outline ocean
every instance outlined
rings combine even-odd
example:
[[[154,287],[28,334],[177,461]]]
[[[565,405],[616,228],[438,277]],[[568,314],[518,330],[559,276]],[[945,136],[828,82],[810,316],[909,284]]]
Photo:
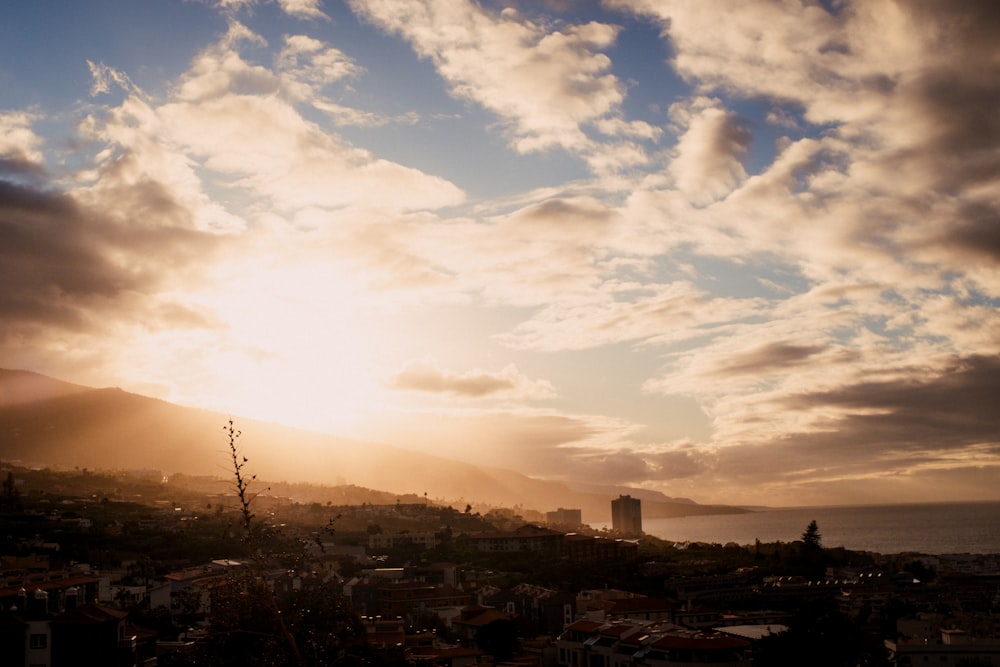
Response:
[[[824,547],[844,547],[851,550],[876,552],[886,554],[913,552],[930,554],[969,553],[1000,553],[1000,502],[950,503],[769,509],[745,514],[698,516],[675,518],[643,518],[643,532],[662,539],[678,542],[694,542],[752,544],[758,539],[762,542],[791,542],[799,539],[811,520],[816,520]]]

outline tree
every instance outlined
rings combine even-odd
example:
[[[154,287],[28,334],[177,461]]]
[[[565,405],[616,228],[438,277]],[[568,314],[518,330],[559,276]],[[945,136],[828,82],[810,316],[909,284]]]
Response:
[[[478,648],[488,653],[498,660],[502,661],[511,659],[517,646],[518,636],[517,627],[514,621],[509,619],[497,619],[483,626],[477,631],[475,640]]]
[[[802,541],[805,546],[810,549],[822,549],[821,542],[822,537],[819,531],[816,520],[812,520],[807,527],[805,531],[802,535]]]
[[[209,640],[198,647],[199,653],[190,664],[209,664],[219,667],[231,665],[279,667],[332,665],[345,662],[348,653],[364,643],[364,626],[342,598],[331,586],[315,581],[301,589],[278,593],[270,582],[268,568],[275,563],[274,553],[276,548],[288,553],[289,543],[256,519],[251,507],[256,494],[251,492],[251,485],[257,478],[245,470],[249,460],[239,448],[240,432],[230,419],[224,428],[227,435],[235,490],[239,503],[243,538],[250,553],[250,560],[242,567],[230,568],[225,581],[212,589]]]
[[[822,538],[816,521],[812,520],[802,535],[800,546],[799,563],[803,574],[812,579],[819,579],[823,577],[825,571],[826,559],[821,540]]]

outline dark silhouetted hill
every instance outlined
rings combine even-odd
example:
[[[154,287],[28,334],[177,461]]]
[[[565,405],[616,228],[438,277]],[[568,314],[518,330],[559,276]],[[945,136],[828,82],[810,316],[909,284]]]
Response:
[[[0,449],[0,459],[36,466],[122,470],[156,469],[166,474],[212,475],[225,478],[230,474],[228,440],[223,428],[230,417],[218,413],[181,406],[115,389],[91,389],[20,371],[0,371]],[[515,471],[482,467],[379,443],[357,441],[239,417],[235,423],[243,434],[238,443],[249,460],[248,468],[262,480],[297,481],[334,486],[350,484],[402,494],[411,493],[450,503],[480,503],[545,511],[563,507],[581,508],[586,523],[610,521],[610,498],[629,489],[582,491],[557,483],[531,478]],[[673,502],[664,495],[662,502],[650,497],[643,498],[645,516],[674,516],[741,511],[735,508],[717,508],[685,502]]]

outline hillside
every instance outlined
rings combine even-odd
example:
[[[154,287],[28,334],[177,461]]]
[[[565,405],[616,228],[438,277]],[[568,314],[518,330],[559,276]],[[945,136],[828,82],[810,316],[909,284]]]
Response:
[[[27,465],[114,470],[156,469],[168,474],[228,476],[228,440],[222,428],[230,417],[218,413],[185,407],[115,389],[89,389],[19,371],[2,371],[0,381],[0,457]],[[487,468],[378,443],[357,441],[239,417],[235,422],[244,435],[238,440],[250,470],[263,480],[294,481],[328,485],[350,484],[402,494],[410,493],[453,504],[472,502],[545,511],[568,506],[582,509],[585,523],[610,521],[610,500],[617,493],[578,491],[559,483],[534,479],[511,470]],[[644,515],[671,516],[742,511],[736,508],[718,508],[672,501],[664,495],[662,501],[644,497]]]
[[[0,407],[19,405],[49,398],[74,394],[91,390],[91,388],[61,381],[39,374],[21,370],[0,369]]]

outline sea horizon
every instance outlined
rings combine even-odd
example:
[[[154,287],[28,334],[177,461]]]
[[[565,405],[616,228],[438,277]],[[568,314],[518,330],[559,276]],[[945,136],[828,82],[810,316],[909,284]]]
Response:
[[[935,502],[795,507],[759,509],[743,513],[643,519],[643,530],[648,535],[679,543],[694,542],[751,545],[757,542],[793,542],[799,539],[811,520],[817,521],[824,547],[889,554],[898,553],[945,554],[958,553],[1000,553],[1000,501],[950,501],[942,503]]]

